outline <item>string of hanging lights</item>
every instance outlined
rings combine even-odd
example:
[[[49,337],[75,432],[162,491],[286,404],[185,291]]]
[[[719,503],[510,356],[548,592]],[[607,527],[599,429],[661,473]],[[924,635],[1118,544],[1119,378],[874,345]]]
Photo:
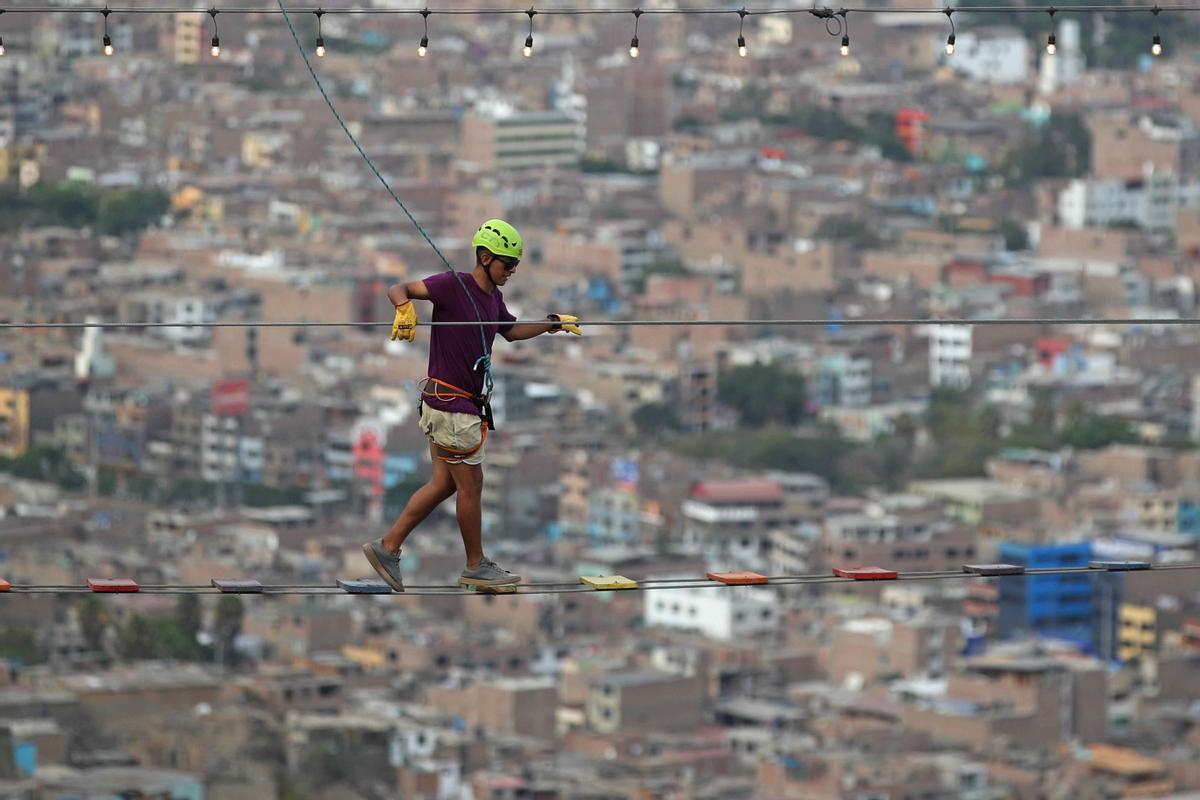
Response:
[[[808,14],[822,20],[829,35],[840,39],[839,53],[847,57],[851,50],[849,14],[909,13],[945,15],[951,28],[944,50],[947,57],[955,54],[956,32],[955,13],[985,14],[990,13],[1046,13],[1052,21],[1044,52],[1052,57],[1058,51],[1053,21],[1057,13],[1151,13],[1157,21],[1149,52],[1156,57],[1163,54],[1163,41],[1157,25],[1158,16],[1164,11],[1183,12],[1200,10],[1200,6],[1173,6],[1165,8],[1151,5],[1083,5],[1062,7],[1008,6],[947,6],[943,8],[817,7],[794,9],[703,8],[681,9],[648,8],[618,9],[601,8],[509,9],[431,9],[352,8],[330,9],[321,7],[295,9],[293,13],[312,13],[318,25],[314,51],[318,57],[325,57],[327,50],[321,24],[323,16],[335,14],[421,15],[423,22],[423,31],[417,50],[418,57],[426,57],[430,47],[429,17],[435,15],[527,15],[528,29],[522,50],[523,57],[530,58],[534,55],[534,17],[540,15],[628,14],[634,16],[634,28],[629,50],[632,60],[640,55],[639,23],[642,16],[648,14],[692,15],[697,14],[732,14],[738,16],[737,55],[747,57],[748,49],[744,26],[746,17],[759,16]],[[0,8],[0,19],[7,13],[101,14],[103,22],[101,48],[106,57],[115,53],[109,30],[109,19],[111,15],[207,13],[211,17],[212,33],[210,52],[213,58],[220,58],[221,50],[217,21],[218,14],[278,14],[278,9],[241,7],[197,9],[160,7],[111,7],[107,4],[102,7],[75,6],[71,7],[39,6]],[[0,29],[0,58],[7,54]]]

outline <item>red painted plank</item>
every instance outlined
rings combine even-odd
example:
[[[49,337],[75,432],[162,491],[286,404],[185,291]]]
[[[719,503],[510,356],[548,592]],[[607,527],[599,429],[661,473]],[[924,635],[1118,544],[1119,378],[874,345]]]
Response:
[[[871,567],[851,568],[834,568],[833,574],[840,577],[856,580],[887,580],[896,579],[898,575],[897,571],[884,569],[879,567],[869,566]]]
[[[124,578],[111,579],[97,578],[88,578],[88,587],[94,592],[113,593],[125,593],[138,592],[140,588],[135,580]]]
[[[733,572],[707,572],[706,577],[710,580],[717,581],[729,585],[758,585],[768,583],[768,577],[752,571],[737,571]]]

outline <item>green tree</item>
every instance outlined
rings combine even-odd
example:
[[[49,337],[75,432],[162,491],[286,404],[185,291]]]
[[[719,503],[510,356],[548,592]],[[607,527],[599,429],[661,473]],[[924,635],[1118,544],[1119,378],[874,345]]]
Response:
[[[625,164],[607,158],[589,155],[585,155],[580,158],[578,166],[579,170],[584,173],[592,174],[632,173],[632,171]]]
[[[201,632],[203,625],[203,610],[199,596],[192,594],[181,594],[176,602],[175,615],[175,621],[182,634],[189,640],[193,642],[197,641],[196,637]]]
[[[629,287],[632,292],[639,295],[644,292],[649,279],[653,276],[670,276],[681,277],[691,275],[690,270],[676,257],[661,257],[646,265],[638,275],[630,280]]]
[[[747,426],[758,428],[769,424],[796,425],[807,416],[806,406],[807,396],[805,380],[799,373],[774,365],[756,364],[736,367],[722,372],[718,377],[717,400],[736,410],[742,423]]]
[[[1006,251],[1023,251],[1029,249],[1030,243],[1025,226],[1013,219],[1007,218],[1000,221],[1000,232],[1004,238]]]
[[[697,131],[705,126],[707,122],[704,118],[698,115],[689,113],[680,116],[675,119],[673,125],[673,129],[680,132]]]
[[[861,455],[862,447],[828,432],[797,434],[794,428],[765,427],[760,429],[708,432],[672,441],[669,445],[673,451],[696,460],[714,460],[747,469],[813,473],[827,480],[835,491],[851,493],[867,488],[847,466]]]
[[[848,242],[855,250],[876,248],[882,242],[874,226],[862,218],[852,214],[838,214],[825,217],[818,226],[815,232],[815,237],[821,239],[839,240]]]
[[[1053,392],[1047,388],[1035,388],[1033,394],[1034,405],[1028,424],[1014,427],[1005,440],[1005,445],[1009,447],[1053,450],[1059,446],[1059,438],[1056,428],[1056,416]]]
[[[245,505],[255,507],[263,507],[281,505],[293,505],[302,504],[308,489],[302,486],[273,487],[258,483],[241,483],[241,499]]]
[[[640,436],[649,437],[656,437],[666,434],[676,433],[683,430],[683,424],[673,406],[665,403],[647,403],[638,407],[632,414],[632,420]]]
[[[829,140],[863,141],[864,131],[836,111],[813,105],[807,105],[795,110],[790,114],[783,117],[772,117],[770,121],[793,127],[798,128],[810,137]]]
[[[799,129],[809,136],[830,141],[846,141],[878,147],[883,157],[898,161],[912,161],[911,155],[895,135],[895,120],[893,115],[886,112],[872,112],[868,114],[863,125],[858,124],[835,110],[809,104],[782,115],[760,115],[765,123]]]
[[[202,660],[206,654],[204,649],[196,640],[194,634],[189,634],[184,625],[193,622],[182,618],[190,613],[177,606],[175,615],[155,615],[133,614],[126,621],[117,638],[117,649],[120,656],[127,660],[142,660],[165,659],[191,661]],[[187,604],[182,604],[183,609],[187,609]]]
[[[986,460],[1000,450],[1002,444],[998,436],[1000,420],[994,409],[987,407],[980,409],[974,408],[971,395],[964,391],[942,388],[933,391],[925,420],[933,446],[918,457],[916,471],[921,477],[940,478],[983,476]]]
[[[140,614],[133,614],[127,620],[125,626],[121,629],[117,638],[117,653],[126,660],[142,660],[155,658],[157,653],[157,644],[154,627],[148,617]]]
[[[1061,443],[1080,449],[1096,449],[1117,443],[1136,443],[1139,439],[1137,432],[1133,425],[1120,417],[1094,414],[1090,412],[1080,403],[1074,403],[1068,410],[1061,435]]]
[[[76,491],[86,486],[86,479],[68,459],[64,450],[52,447],[34,447],[25,451],[13,459],[7,459],[0,465],[0,469],[29,480],[54,483],[69,491]]]
[[[132,190],[105,194],[100,197],[96,214],[96,227],[101,233],[118,236],[139,231],[152,225],[168,211],[170,204],[169,195],[159,190]]]
[[[175,481],[170,487],[167,494],[167,502],[172,503],[181,501],[200,500],[215,502],[216,498],[216,484],[198,479],[183,478]]]
[[[37,642],[36,632],[33,628],[12,626],[0,629],[0,659],[10,659],[25,665],[41,663],[44,659],[44,655]]]
[[[1091,146],[1091,136],[1082,118],[1072,114],[1054,114],[1045,124],[1028,126],[1022,140],[1005,155],[1001,168],[1010,184],[1021,186],[1038,179],[1051,178],[1078,177],[1090,172]]]
[[[65,182],[57,184],[38,184],[27,190],[11,187],[0,187],[0,230],[12,230],[25,226],[61,225],[74,228],[94,227],[101,233],[119,235],[134,232],[155,224],[169,208],[169,197],[160,190],[108,190],[73,182]]]
[[[398,515],[403,509],[412,495],[425,484],[425,480],[420,474],[414,473],[409,475],[386,490],[384,497],[384,511],[390,516]]]
[[[74,183],[62,183],[57,185],[48,185],[38,184],[30,190],[29,197],[33,204],[36,216],[41,217],[43,224],[59,224],[75,228],[87,227],[95,223],[98,203],[94,191],[85,185]]]
[[[107,607],[104,602],[95,597],[88,596],[81,601],[77,608],[78,619],[83,637],[89,650],[94,651],[101,651],[103,644],[104,636],[110,621],[110,615]]]
[[[233,595],[222,595],[218,601],[214,626],[217,648],[221,656],[223,663],[233,663],[236,659],[234,644],[236,638],[241,633],[244,620],[244,606],[241,598]]]
[[[879,148],[882,156],[894,161],[907,162],[912,160],[912,155],[897,137],[895,131],[896,124],[894,114],[880,111],[872,111],[867,116],[865,132],[865,140]]]

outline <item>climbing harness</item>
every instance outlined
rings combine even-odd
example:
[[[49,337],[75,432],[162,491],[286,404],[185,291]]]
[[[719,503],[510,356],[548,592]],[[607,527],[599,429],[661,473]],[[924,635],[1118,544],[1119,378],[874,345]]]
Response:
[[[489,430],[495,430],[490,403],[490,394],[475,394],[434,377],[428,377],[419,382],[421,398],[418,402],[418,418],[426,396],[442,401],[447,401],[457,398],[467,399],[476,405],[481,422],[482,434],[479,444],[466,450],[460,450],[435,443],[438,448],[448,453],[453,454],[455,458],[468,457],[481,449],[486,441]],[[434,389],[429,391],[429,384],[434,384]]]

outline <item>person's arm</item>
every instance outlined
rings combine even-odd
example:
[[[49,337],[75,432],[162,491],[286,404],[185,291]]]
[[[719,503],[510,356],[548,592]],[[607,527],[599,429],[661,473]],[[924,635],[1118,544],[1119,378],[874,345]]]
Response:
[[[514,325],[501,332],[501,336],[507,341],[511,342],[530,339],[542,334],[551,332],[559,327],[557,322],[549,322],[545,323],[523,323]]]
[[[581,335],[581,328],[576,324],[577,316],[562,314],[552,314],[547,317],[548,323],[525,323],[513,325],[500,333],[508,342],[533,338],[544,333],[555,333],[565,330],[577,335]]]
[[[395,306],[399,306],[411,299],[432,300],[424,281],[419,280],[406,283],[398,283],[391,286],[387,292],[388,300]]]
[[[387,295],[396,310],[391,333],[391,340],[414,341],[416,328],[418,321],[416,312],[411,300],[416,299],[431,300],[429,291],[424,281],[411,281],[413,282],[395,284],[388,289]]]

